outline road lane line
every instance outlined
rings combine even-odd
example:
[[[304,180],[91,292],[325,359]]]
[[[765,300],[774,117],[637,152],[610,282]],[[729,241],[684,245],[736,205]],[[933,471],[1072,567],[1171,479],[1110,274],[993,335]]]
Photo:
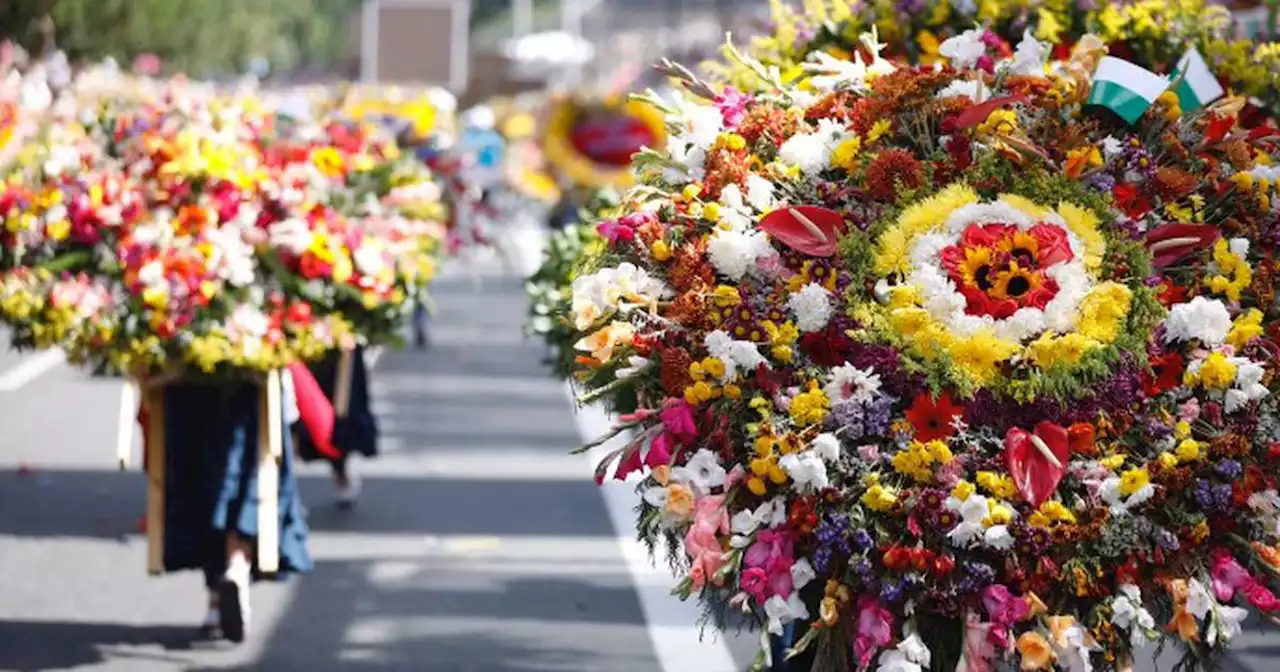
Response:
[[[46,350],[24,360],[17,365],[4,372],[0,372],[0,392],[11,392],[16,391],[48,371],[58,366],[66,361],[65,353],[61,350]]]
[[[656,567],[644,547],[635,540],[634,509],[639,500],[632,485],[608,480],[600,489],[644,614],[649,635],[663,672],[735,672],[737,667],[726,643],[724,634],[710,627],[704,637],[703,628],[698,625],[701,615],[695,600],[683,601],[669,593],[675,581],[655,582],[652,577]],[[583,443],[597,439],[609,431],[614,421],[601,407],[595,405],[580,409],[574,408],[575,423]],[[620,436],[590,451],[588,458],[592,474],[600,458],[621,446],[626,439]],[[566,383],[565,388],[571,407],[575,407],[573,389]]]

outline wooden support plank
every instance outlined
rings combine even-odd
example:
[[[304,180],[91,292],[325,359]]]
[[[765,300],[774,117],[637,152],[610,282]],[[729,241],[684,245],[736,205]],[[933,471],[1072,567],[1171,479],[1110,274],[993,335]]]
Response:
[[[164,570],[165,506],[165,485],[167,453],[165,422],[164,386],[155,386],[145,392],[147,415],[147,449],[146,453],[147,489],[147,510],[146,527],[148,558],[148,572],[153,575],[163,574]]]
[[[122,390],[117,430],[117,460],[118,466],[121,471],[127,470],[131,462],[134,433],[134,428],[137,423],[137,413],[140,395],[138,383],[131,379],[126,379]]]
[[[348,416],[349,412],[354,364],[354,349],[345,348],[341,350],[336,376],[334,394],[334,412],[336,418],[344,418]]]
[[[279,505],[278,498],[279,466],[278,461],[282,453],[282,437],[283,425],[280,372],[274,371],[267,374],[260,388],[260,411],[258,425],[259,454],[257,474],[258,494],[257,568],[261,572],[269,575],[279,570]]]

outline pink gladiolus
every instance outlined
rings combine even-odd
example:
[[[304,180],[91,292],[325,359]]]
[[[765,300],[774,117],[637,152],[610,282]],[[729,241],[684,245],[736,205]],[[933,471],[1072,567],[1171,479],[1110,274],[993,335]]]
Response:
[[[678,439],[682,444],[690,445],[697,439],[697,430],[693,413],[691,406],[682,399],[672,398],[667,401],[666,405],[660,413],[660,417],[664,427]]]
[[[700,497],[695,504],[694,522],[685,536],[685,550],[700,575],[691,574],[695,589],[700,589],[707,579],[714,579],[715,574],[724,566],[724,553],[718,536],[729,532],[728,512],[724,507],[724,495]]]
[[[1215,554],[1211,575],[1213,589],[1217,599],[1224,602],[1232,600],[1237,591],[1245,589],[1253,580],[1247,571],[1226,551],[1221,551]]]
[[[786,599],[791,593],[794,587],[791,569],[795,563],[793,558],[777,556],[770,560],[765,568],[768,575],[769,591],[769,596],[778,596]]]
[[[876,653],[892,640],[893,616],[889,611],[880,605],[877,598],[870,596],[861,596],[858,602],[857,632],[854,643],[854,649],[862,668],[868,667]]]
[[[991,621],[997,625],[1004,627],[1010,626],[1026,618],[1031,608],[1023,597],[1013,595],[1005,585],[994,584],[985,588],[982,592],[981,599]]]
[[[967,616],[966,628],[964,636],[964,657],[961,666],[957,668],[957,672],[991,672],[990,662],[995,656],[995,650],[990,640],[990,634],[993,627],[991,623],[983,622],[973,613]]]
[[[768,577],[766,573],[762,568],[756,567],[752,567],[744,571],[740,578],[741,588],[757,602],[762,603],[768,599]]]
[[[668,431],[656,436],[652,442],[644,458],[644,465],[652,469],[661,466],[670,464],[672,458],[671,441],[671,435]]]

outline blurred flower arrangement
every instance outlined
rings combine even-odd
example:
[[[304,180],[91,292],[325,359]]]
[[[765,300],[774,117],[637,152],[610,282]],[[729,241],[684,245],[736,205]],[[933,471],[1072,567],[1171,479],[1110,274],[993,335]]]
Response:
[[[565,98],[552,103],[544,134],[544,153],[552,168],[572,184],[587,189],[627,187],[631,182],[630,157],[642,147],[661,147],[665,140],[665,130],[661,115],[642,101],[607,101],[591,104],[572,98]]]
[[[296,360],[313,358],[340,344],[394,340],[408,299],[426,289],[441,236],[430,223],[439,218],[439,193],[427,176],[399,162],[395,144],[347,123],[286,120],[265,111],[253,98],[211,96],[175,81],[161,95],[102,102],[98,109],[76,106],[77,120],[62,118],[46,126],[21,167],[0,187],[0,317],[11,325],[18,345],[65,348],[73,361],[108,365],[137,376],[177,370],[207,375],[274,369]]]
[[[1280,571],[1279,412],[1275,395],[1279,315],[1275,296],[1279,131],[1241,126],[1242,96],[1218,97],[1191,50],[1173,81],[1108,54],[1103,42],[1085,35],[1061,61],[1031,32],[1011,47],[968,29],[939,43],[946,62],[913,67],[889,61],[873,32],[859,35],[859,56],[812,62],[799,86],[749,58],[737,64],[761,79],[751,94],[686,80],[695,95],[648,101],[666,113],[670,139],[635,158],[638,181],[622,214],[599,227],[608,247],[576,273],[563,319],[573,325],[581,403],[603,402],[623,412],[611,436],[629,436],[598,468],[598,478],[633,479],[643,498],[636,523],[642,540],[673,545],[678,595],[697,598],[712,616],[740,609],[771,634],[798,620],[810,626],[795,648],[817,651],[816,669],[1067,671],[1128,669],[1135,650],[1157,640],[1180,646],[1185,667],[1210,669],[1250,614],[1280,611],[1273,587]]]
[[[565,318],[572,298],[572,285],[578,274],[591,270],[605,249],[605,241],[593,224],[576,223],[554,231],[549,237],[542,264],[525,284],[530,304],[525,333],[543,339],[549,350],[547,362],[556,378],[567,379],[573,374],[576,360],[581,356],[574,347],[580,336],[579,329]],[[616,195],[607,189],[596,193],[583,208],[589,221],[599,221],[620,207]]]

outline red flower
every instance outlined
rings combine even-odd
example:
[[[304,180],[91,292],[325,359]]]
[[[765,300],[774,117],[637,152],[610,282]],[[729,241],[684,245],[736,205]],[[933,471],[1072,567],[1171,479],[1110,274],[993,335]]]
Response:
[[[1185,367],[1185,359],[1177,352],[1167,352],[1152,357],[1150,361],[1152,371],[1143,373],[1144,392],[1149,396],[1156,396],[1177,387],[1181,381]]]
[[[1150,202],[1135,185],[1121,183],[1114,186],[1112,191],[1117,204],[1127,216],[1133,219],[1139,219],[1151,210]]]
[[[945,392],[935,401],[930,393],[926,392],[917,395],[912,405],[904,414],[915,430],[915,437],[917,441],[925,442],[937,439],[945,439],[954,433],[953,421],[963,413],[964,407],[954,404],[949,392]]]
[[[821,332],[808,333],[801,337],[798,344],[803,353],[819,366],[830,367],[839,366],[848,360],[847,354],[853,343],[835,326],[829,326],[825,331]]]
[[[1166,278],[1162,280],[1156,288],[1156,298],[1167,308],[1180,303],[1185,303],[1187,296],[1187,289],[1177,284]]]
[[[1097,453],[1095,441],[1095,429],[1093,425],[1089,423],[1078,423],[1071,425],[1068,429],[1068,434],[1069,446],[1072,453],[1088,456],[1094,455]]]
[[[892,571],[901,571],[907,569],[913,564],[912,553],[911,549],[899,545],[895,545],[884,551],[882,561],[885,567]]]

